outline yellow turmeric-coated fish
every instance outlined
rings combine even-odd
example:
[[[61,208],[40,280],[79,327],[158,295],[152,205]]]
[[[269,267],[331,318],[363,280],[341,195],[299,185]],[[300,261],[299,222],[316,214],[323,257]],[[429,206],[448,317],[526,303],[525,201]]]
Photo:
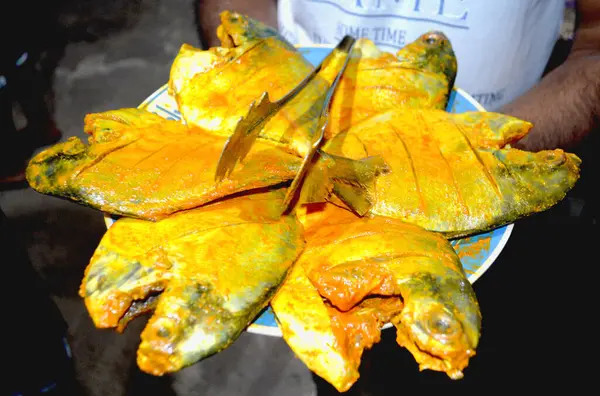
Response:
[[[365,300],[348,311],[342,312],[324,299],[309,279],[305,271],[306,265],[299,260],[293,267],[287,278],[270,303],[284,339],[297,356],[315,373],[323,378],[341,392],[348,390],[359,377],[359,368],[363,351],[380,340],[380,328],[401,310],[403,305],[399,298],[374,298]],[[330,204],[301,205],[297,209],[298,218],[305,228],[305,234],[310,240],[310,235],[323,225],[336,225],[356,221],[357,217],[352,212],[334,207]]]
[[[247,195],[226,200],[197,209],[181,212],[156,222],[127,218],[118,219],[104,235],[85,272],[80,291],[89,313],[97,327],[123,327],[135,316],[145,312],[153,313],[142,334],[138,354],[138,365],[143,371],[156,375],[160,375],[178,370],[225,348],[233,342],[245,328],[268,303],[272,295],[278,288],[304,247],[303,228],[294,215],[280,216],[283,194],[277,191]]]
[[[477,346],[480,334],[481,316],[477,300],[458,257],[449,242],[439,234],[394,219],[378,216],[371,218],[360,218],[347,210],[328,204],[313,211],[301,210],[298,217],[305,225],[306,248],[286,281],[275,295],[271,304],[285,340],[298,357],[313,371],[328,381],[340,391],[348,390],[357,379],[362,351],[379,341],[381,326],[389,321],[396,325],[398,332],[398,342],[412,353],[421,368],[446,372],[452,378],[460,378]]]
[[[163,218],[177,211],[193,208],[232,194],[273,185],[293,179],[301,163],[300,158],[285,152],[267,143],[257,142],[252,148],[245,161],[237,166],[235,172],[231,176],[219,183],[214,182],[214,172],[226,138],[204,132],[197,128],[190,128],[178,122],[164,119],[147,111],[138,109],[123,109],[87,115],[85,129],[91,136],[89,145],[74,137],[65,142],[54,145],[35,156],[29,163],[26,174],[29,185],[38,192],[68,199],[113,214],[152,220]]]
[[[374,42],[365,38],[359,39],[356,44],[346,71],[333,98],[330,111],[331,116],[326,133],[327,139],[373,115],[389,109],[406,108],[428,108],[444,110],[447,105],[450,92],[453,86],[457,70],[457,62],[450,40],[441,32],[432,31],[424,34],[398,51],[395,55],[378,49]],[[331,80],[328,70],[323,73],[324,78]]]
[[[376,179],[375,194],[369,214],[397,218],[433,231],[441,232],[450,237],[464,236],[498,227],[533,213],[542,211],[559,202],[574,185],[579,177],[580,158],[559,149],[533,153],[512,148],[508,145],[524,136],[533,125],[520,119],[496,113],[474,112],[455,114],[439,110],[405,109],[387,111],[373,116],[333,138],[323,147],[327,152],[354,159],[377,155],[383,157],[390,170]]]
[[[270,28],[244,15],[226,11],[221,14],[221,24],[217,30],[223,46],[201,50],[183,44],[172,65],[168,89],[176,99],[180,111],[188,124],[199,126],[214,133],[226,136],[230,136],[241,117],[245,116],[251,103],[267,92],[271,101],[277,100],[293,89],[313,70],[313,66],[293,47]],[[371,115],[387,109],[399,107],[434,108],[445,109],[456,73],[456,59],[450,42],[442,32],[429,32],[403,48],[395,55],[380,51],[373,42],[367,39],[359,39],[352,52],[351,59],[333,96],[325,138],[327,138]],[[267,122],[260,134],[260,138],[276,142],[303,156],[307,153],[327,90],[341,67],[345,56],[343,51],[333,50],[318,75],[302,91]]]
[[[326,302],[308,278],[301,263],[296,263],[283,284],[270,302],[283,337],[294,353],[309,369],[327,381],[341,392],[348,390],[359,377],[359,368],[363,351],[379,341],[381,327],[401,311],[403,304],[399,298],[379,298],[367,299],[349,311],[343,312]]]
[[[271,101],[275,101],[293,89],[313,70],[313,66],[290,44],[268,27],[241,14],[224,11],[221,15],[222,24],[217,28],[223,47],[216,47],[203,51],[184,44],[172,65],[169,83],[169,91],[175,98],[182,116],[188,125],[194,125],[221,136],[230,137],[241,117],[245,117],[251,104],[267,91]],[[318,75],[294,98],[280,109],[264,126],[259,137],[284,146],[291,152],[304,156],[309,150],[327,90],[331,82],[319,76],[327,71],[334,75],[341,66],[343,60],[334,57],[323,66],[324,70]]]

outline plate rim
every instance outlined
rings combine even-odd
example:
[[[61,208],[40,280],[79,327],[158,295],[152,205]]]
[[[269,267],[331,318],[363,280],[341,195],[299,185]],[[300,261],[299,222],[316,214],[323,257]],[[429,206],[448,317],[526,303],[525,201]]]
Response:
[[[479,268],[467,278],[472,285],[487,271],[496,260],[506,245],[512,233],[514,227],[514,223],[510,223],[504,226],[505,230],[494,249]],[[280,326],[268,326],[260,324],[252,323],[244,330],[250,333],[275,337],[283,337]],[[149,105],[161,95],[165,90],[169,96],[168,81],[158,88],[145,98],[136,108],[143,109]],[[479,111],[484,112],[488,111],[469,94],[459,87],[453,86],[452,90],[459,94]],[[295,47],[300,49],[323,48],[333,49],[335,45],[327,44],[316,44],[312,45],[295,45]],[[104,213],[103,215],[106,228],[108,229],[112,224],[113,220],[109,214]],[[381,330],[392,327],[392,323],[386,323]],[[273,313],[276,322],[277,320]],[[255,319],[259,317],[259,314]]]

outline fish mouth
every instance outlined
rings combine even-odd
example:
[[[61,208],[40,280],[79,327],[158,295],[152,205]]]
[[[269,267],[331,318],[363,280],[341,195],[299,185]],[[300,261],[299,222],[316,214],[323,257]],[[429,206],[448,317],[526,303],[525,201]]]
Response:
[[[158,350],[155,348],[146,348],[141,344],[137,352],[137,362],[138,366],[142,371],[155,376],[160,376],[177,371],[182,368],[182,364],[179,361],[178,357],[166,351]]]
[[[89,313],[94,323],[97,328],[116,328],[118,332],[123,332],[127,325],[135,318],[149,312],[153,311],[164,288],[162,287],[155,287],[148,292],[143,298],[134,299],[131,294],[118,290],[113,290],[107,293],[100,295],[91,295],[84,298],[84,302]]]
[[[166,373],[174,372],[183,367],[183,363],[179,354],[176,350],[176,346],[172,340],[176,327],[175,321],[165,317],[156,318],[152,318],[142,333],[142,340],[137,352],[137,362],[140,369],[145,372],[153,375],[160,376]]]
[[[94,323],[97,328],[113,328],[118,326],[118,322],[128,310],[132,303],[132,299],[128,294],[118,290],[115,290],[99,296],[92,295],[84,298],[85,305]]]
[[[397,330],[397,343],[402,347],[408,349],[415,358],[421,370],[427,369],[444,372],[452,379],[460,379],[464,376],[462,370],[468,366],[469,359],[475,355],[475,347],[471,345],[463,325],[460,321],[443,319],[444,310],[423,316],[418,314],[419,310],[409,307],[391,320]]]
[[[568,161],[577,169],[581,166],[582,162],[581,158],[580,158],[576,155],[572,153],[567,153],[566,156]]]

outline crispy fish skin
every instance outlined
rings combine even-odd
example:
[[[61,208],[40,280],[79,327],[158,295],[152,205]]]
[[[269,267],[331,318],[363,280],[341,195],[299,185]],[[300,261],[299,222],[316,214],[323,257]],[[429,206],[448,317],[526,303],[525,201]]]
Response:
[[[545,210],[560,201],[578,180],[580,160],[577,156],[558,149],[534,153],[519,150],[506,146],[525,135],[532,126],[528,122],[497,113],[477,112],[454,114],[438,110],[407,109],[393,110],[378,114],[340,134],[326,144],[324,150],[330,153],[354,159],[381,155],[391,170],[377,177],[373,202],[369,214],[397,218],[433,231],[444,233],[449,238],[459,237],[490,230],[531,214]]]
[[[395,55],[379,50],[373,41],[365,38],[358,39],[346,71],[333,98],[330,119],[326,133],[328,139],[375,114],[394,108],[430,108],[444,110],[447,105],[457,72],[457,62],[450,40],[441,32],[432,31],[424,34],[398,51]],[[329,81],[332,77],[324,75]]]
[[[427,231],[420,227],[393,219],[378,216],[371,218],[358,218],[350,222],[345,216],[340,223],[321,224],[306,235],[307,245],[297,265],[302,265],[313,286],[335,307],[343,312],[351,310],[371,296],[401,297],[404,305],[400,312],[396,312],[391,321],[397,326],[397,342],[410,351],[422,369],[430,369],[444,372],[453,379],[461,378],[463,369],[468,365],[469,358],[475,355],[481,331],[481,314],[476,296],[457,256],[451,245],[441,234]],[[332,206],[326,210],[343,210]]]
[[[134,304],[148,297],[152,291],[162,291],[153,307],[154,312],[142,334],[142,341],[138,350],[138,365],[143,370],[157,376],[180,369],[225,348],[232,343],[268,302],[278,288],[304,247],[303,227],[294,216],[280,216],[283,194],[279,191],[233,198],[201,208],[178,213],[156,222],[127,218],[118,219],[109,229],[101,241],[86,271],[80,292],[96,325],[100,327],[117,327],[121,318],[134,308]]]
[[[91,133],[90,144],[86,145],[76,137],[65,142],[57,144],[41,152],[30,161],[26,173],[30,186],[40,193],[62,197],[116,215],[122,215],[155,221],[177,211],[193,208],[232,194],[273,185],[293,179],[300,165],[300,158],[266,143],[256,142],[245,161],[237,167],[232,175],[218,184],[214,183],[214,174],[219,157],[226,138],[206,133],[198,129],[190,129],[181,123],[164,119],[144,110],[134,109],[125,109],[86,116],[86,132]]]

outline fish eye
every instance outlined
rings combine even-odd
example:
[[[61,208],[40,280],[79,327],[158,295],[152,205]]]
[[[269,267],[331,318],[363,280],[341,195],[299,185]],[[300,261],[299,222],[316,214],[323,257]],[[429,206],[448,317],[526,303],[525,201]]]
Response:
[[[551,166],[558,166],[562,165],[565,161],[566,160],[565,156],[558,153],[552,152],[548,152],[545,156],[544,160],[547,163]]]
[[[438,43],[440,38],[438,37],[440,36],[433,34],[431,34],[425,37],[425,43],[429,45],[432,45]]]
[[[454,336],[459,333],[462,327],[458,321],[454,317],[448,313],[443,311],[437,311],[430,314],[427,320],[427,327],[429,332],[436,338],[443,340],[450,338]]]

